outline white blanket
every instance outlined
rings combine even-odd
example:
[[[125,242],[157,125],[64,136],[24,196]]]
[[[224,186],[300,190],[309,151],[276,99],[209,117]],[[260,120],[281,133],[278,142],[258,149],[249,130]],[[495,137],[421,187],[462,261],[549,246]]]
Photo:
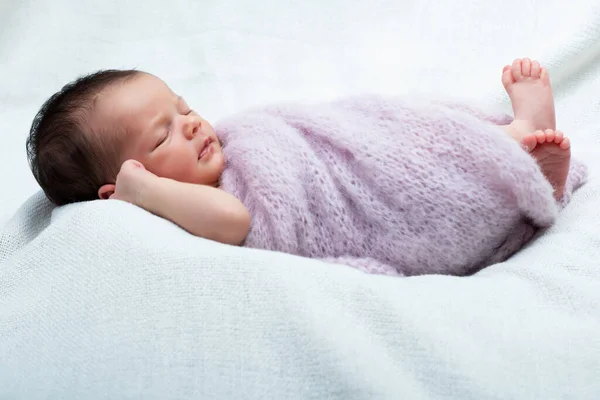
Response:
[[[600,9],[594,0],[563,1],[513,0],[460,3],[453,1],[245,1],[193,2],[184,0],[131,2],[53,1],[1,2],[0,7],[0,153],[3,211],[10,216],[22,203],[22,207],[0,231],[0,398],[14,399],[193,399],[454,398],[465,399],[600,398],[600,239],[599,183]],[[24,141],[31,119],[44,99],[77,74],[101,68],[138,66],[164,78],[210,121],[249,105],[282,100],[317,100],[366,91],[389,93],[419,92],[474,97],[485,103],[507,103],[499,81],[502,64],[526,55],[540,59],[550,69],[556,89],[559,126],[573,138],[573,151],[590,165],[590,182],[577,193],[554,227],[513,258],[469,278],[430,276],[405,279],[366,275],[356,270],[291,256],[227,246],[192,237],[170,223],[121,202],[93,202],[53,210],[38,192],[25,202],[37,189],[24,161]]]

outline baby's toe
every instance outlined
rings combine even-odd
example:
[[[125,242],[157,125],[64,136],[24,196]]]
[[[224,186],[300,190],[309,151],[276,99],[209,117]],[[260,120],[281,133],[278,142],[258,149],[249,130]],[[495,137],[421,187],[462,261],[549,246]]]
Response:
[[[549,75],[547,69],[543,67],[541,67],[540,70],[540,78],[541,80],[546,82],[547,84],[550,80]]]
[[[537,79],[541,78],[540,77],[541,66],[540,66],[539,62],[534,60],[531,64],[531,77]]]
[[[502,82],[504,87],[506,88],[516,82],[515,81],[511,70],[511,66],[510,68],[504,70],[502,76]]]
[[[521,59],[518,59],[514,60],[511,68],[512,74],[516,82],[522,78],[522,63]]]
[[[528,58],[524,58],[521,63],[521,72],[524,78],[525,77],[530,77],[531,75],[531,60]]]
[[[562,142],[564,138],[562,131],[555,131],[554,143],[558,144]]]
[[[525,150],[526,151],[530,152],[534,150],[537,145],[537,139],[535,135],[531,134],[524,136],[521,141],[521,145]]]
[[[545,141],[549,143],[554,141],[555,139],[555,131],[551,129],[547,129],[545,132],[545,137],[546,135]]]
[[[545,142],[546,140],[546,134],[544,131],[540,130],[539,130],[534,133],[537,141],[537,143],[541,144]]]

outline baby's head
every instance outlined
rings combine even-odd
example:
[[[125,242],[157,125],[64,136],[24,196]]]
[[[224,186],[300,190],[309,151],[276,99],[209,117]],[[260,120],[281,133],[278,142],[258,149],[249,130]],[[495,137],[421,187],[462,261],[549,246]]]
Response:
[[[132,70],[108,70],[94,73],[80,78],[68,84],[46,101],[34,119],[27,142],[27,154],[33,175],[49,199],[58,205],[109,197],[114,189],[114,184],[121,165],[126,159],[134,159],[140,162],[151,172],[159,176],[191,183],[216,185],[224,168],[224,160],[220,144],[212,127],[195,112],[160,79],[148,73]]]

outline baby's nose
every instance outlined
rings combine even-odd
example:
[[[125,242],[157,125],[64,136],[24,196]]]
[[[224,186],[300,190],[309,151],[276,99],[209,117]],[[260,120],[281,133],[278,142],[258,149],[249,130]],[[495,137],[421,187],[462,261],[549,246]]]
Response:
[[[201,121],[199,118],[194,116],[190,116],[188,120],[184,123],[184,131],[186,136],[190,139],[192,139],[197,133],[201,126]]]

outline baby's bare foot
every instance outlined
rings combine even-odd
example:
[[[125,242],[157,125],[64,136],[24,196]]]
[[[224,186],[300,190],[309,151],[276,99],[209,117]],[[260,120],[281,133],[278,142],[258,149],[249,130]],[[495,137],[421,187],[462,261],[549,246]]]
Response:
[[[539,130],[531,134],[526,135],[521,142],[522,146],[536,159],[544,175],[552,185],[554,189],[555,200],[560,200],[563,196],[570,165],[570,140],[564,136],[562,132],[551,129]]]
[[[538,130],[556,129],[554,99],[547,70],[536,61],[525,58],[515,60],[512,65],[505,65],[502,76],[502,81],[511,101],[515,118],[511,125],[521,138],[531,132]]]

